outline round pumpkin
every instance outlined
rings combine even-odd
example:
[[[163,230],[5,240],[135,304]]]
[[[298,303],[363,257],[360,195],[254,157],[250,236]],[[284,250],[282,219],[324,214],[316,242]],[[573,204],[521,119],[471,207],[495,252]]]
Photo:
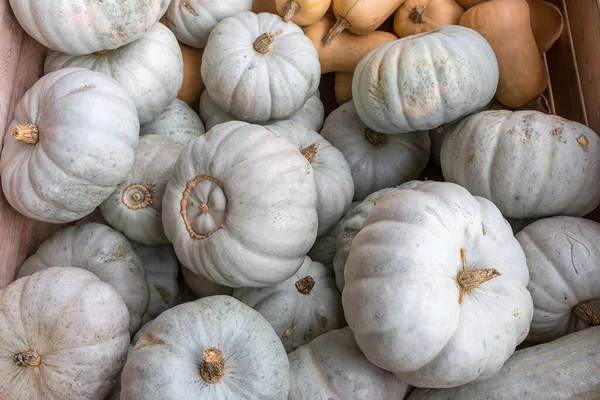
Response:
[[[534,306],[534,313],[530,331],[527,341],[534,342],[548,342],[570,333],[584,329],[592,325],[600,325],[600,250],[597,245],[600,241],[600,223],[578,217],[558,216],[539,220],[525,227],[516,237],[525,252],[530,275],[529,290],[533,298]]]
[[[362,353],[355,341],[352,332],[349,328],[345,328],[331,331],[319,337],[288,355],[290,363],[290,400],[342,399],[380,400],[403,399],[408,392],[409,386],[395,377],[392,373],[385,371],[370,363]]]
[[[295,145],[268,128],[241,122],[228,122],[215,127],[189,144],[183,151],[174,167],[163,198],[163,223],[166,235],[174,245],[176,253],[181,263],[195,273],[216,283],[231,287],[256,287],[271,286],[292,276],[299,268],[315,240],[317,231],[317,193],[313,169]]]
[[[211,281],[196,274],[185,267],[182,267],[182,275],[186,283],[189,287],[198,297],[198,298],[202,298],[217,295],[231,295],[234,289],[214,283]]]
[[[497,60],[492,49],[486,40],[474,30],[454,25],[446,25],[427,32],[384,44],[368,53],[358,65],[354,74],[352,92],[354,102],[361,120],[370,128],[380,133],[394,134],[433,129],[445,123],[453,121],[478,110],[489,102],[495,94],[499,75]]]
[[[318,262],[313,261],[306,256],[304,262],[298,272],[288,280],[267,288],[242,288],[233,290],[233,297],[239,300],[258,311],[271,325],[283,343],[285,350],[289,353],[327,332],[346,326],[341,301],[341,296],[336,287],[334,272]]]
[[[394,15],[394,33],[401,38],[426,32],[444,25],[458,25],[460,18],[465,10],[454,0],[405,0],[402,4],[396,11]]]
[[[229,0],[225,1],[219,0],[172,0],[170,5],[166,14],[166,24],[174,33],[181,42],[195,48],[204,48],[207,44],[208,39],[210,34],[219,22],[224,19],[238,13],[251,10],[253,1],[251,0]]]
[[[131,98],[114,79],[102,74],[81,68],[67,68],[44,76],[27,91],[16,107],[13,121],[9,125],[0,159],[1,182],[4,195],[13,208],[28,218],[53,223],[72,222],[89,214],[111,194],[132,168],[134,161],[134,149],[138,141],[139,123],[135,107]]]
[[[586,126],[554,115],[549,115],[536,111],[508,111],[501,110],[482,112],[465,118],[447,131],[442,147],[441,162],[445,180],[464,186],[473,194],[487,198],[496,204],[506,217],[517,218],[536,218],[557,215],[582,216],[590,212],[600,204],[600,163],[600,138]]]
[[[529,277],[524,252],[497,207],[484,198],[472,196],[467,190],[455,184],[429,181],[389,193],[369,213],[361,230],[353,240],[345,267],[345,286],[342,296],[345,316],[359,346],[369,360],[381,368],[394,372],[398,378],[412,386],[435,388],[459,386],[475,380],[483,380],[495,375],[528,333],[533,311],[532,299],[527,288]]]
[[[44,46],[54,50],[69,54],[83,55],[106,49],[116,49],[144,36],[155,25],[162,15],[164,10],[164,0],[142,0],[138,1],[104,0],[100,2],[58,2],[51,0],[9,0],[10,5],[19,23],[27,33]]]
[[[44,68],[46,74],[66,67],[80,67],[90,69],[107,75],[119,82],[124,90],[131,95],[137,109],[140,124],[149,123],[161,113],[177,95],[182,85],[183,77],[183,60],[180,48],[175,37],[169,29],[159,22],[155,27],[140,39],[117,49],[109,51],[77,56],[56,52],[50,52],[46,58]]]
[[[203,55],[201,73],[211,98],[225,111],[230,113],[242,120],[250,122],[263,122],[274,119],[285,119],[300,109],[305,102],[318,90],[321,72],[317,51],[300,27],[292,23],[286,23],[276,14],[243,12],[221,21],[212,32]]]
[[[274,130],[276,134],[291,141],[301,153],[309,162],[313,168],[317,191],[318,237],[330,231],[341,219],[349,209],[354,195],[354,186],[350,169],[342,153],[328,142],[319,134],[293,122],[284,121],[266,127],[269,129]]]
[[[318,237],[308,254],[311,260],[319,262],[323,264],[327,267],[333,269],[333,263],[336,250],[336,241],[340,230],[341,230],[343,222],[351,213],[355,207],[360,203],[358,202],[352,202],[343,218],[336,224],[334,228],[322,236]]]
[[[132,240],[148,245],[170,243],[163,230],[162,215],[162,203],[163,195],[173,167],[184,147],[181,143],[177,143],[169,137],[151,134],[141,138],[135,152],[135,163],[133,168],[107,200],[100,205],[100,210],[105,220],[114,228],[118,230]]]
[[[206,132],[202,121],[195,111],[182,100],[174,99],[169,105],[156,119],[151,122],[140,127],[140,136],[151,135],[159,135],[166,136],[183,145],[187,145],[191,141]]]
[[[362,200],[372,193],[383,188],[394,186],[417,178],[424,169],[429,159],[430,141],[427,131],[403,134],[387,135],[373,131],[362,122],[357,113],[354,103],[351,101],[335,109],[328,117],[321,132],[322,136],[334,146],[341,151],[350,166],[355,188],[354,200]]]
[[[123,365],[129,344],[128,311],[116,290],[110,285],[103,282],[91,272],[79,268],[65,267],[52,267],[17,280],[0,292],[0,336],[2,340],[2,349],[0,353],[0,391],[3,399],[80,399],[103,400],[109,392]]]
[[[216,399],[243,399],[287,400],[289,390],[289,363],[281,341],[267,321],[257,312],[232,297],[226,296],[213,296],[180,305],[166,311],[154,320],[146,332],[137,342],[127,361],[122,373],[122,385],[121,400],[160,398],[165,399],[191,398],[211,400]]]
[[[19,269],[17,278],[31,275],[39,271],[55,266],[74,267],[85,269],[95,274],[98,278],[114,287],[123,300],[129,312],[129,330],[132,335],[138,330],[142,323],[142,317],[148,308],[150,295],[145,272],[140,258],[134,251],[127,238],[108,226],[96,223],[90,223],[85,225],[69,227],[61,230],[42,243],[37,252],[26,260]]]

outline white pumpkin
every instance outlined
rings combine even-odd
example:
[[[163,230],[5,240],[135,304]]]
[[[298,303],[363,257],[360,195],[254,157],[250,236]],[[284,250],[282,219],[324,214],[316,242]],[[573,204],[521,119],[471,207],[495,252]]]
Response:
[[[385,371],[370,363],[362,353],[355,341],[352,332],[349,328],[331,331],[319,337],[288,355],[290,363],[290,393],[289,400],[342,399],[367,400],[392,400],[403,399],[409,390],[409,386],[395,377],[392,373]]]
[[[112,0],[76,2],[59,2],[52,0],[9,0],[10,5],[19,23],[28,34],[46,47],[58,51],[69,54],[87,54],[107,49],[116,49],[144,36],[157,23],[164,11],[164,0],[146,0],[132,1]]]
[[[132,168],[134,160],[134,149],[138,142],[139,124],[135,107],[130,97],[115,80],[103,74],[79,68],[68,68],[44,76],[29,89],[17,105],[13,121],[9,125],[0,159],[1,182],[4,195],[13,208],[28,218],[53,223],[72,222],[89,214],[111,194]]]
[[[217,24],[217,23],[226,18],[245,11],[251,11],[253,0],[188,0],[184,1],[178,0],[172,0],[166,15],[166,24],[174,33],[181,42],[189,46],[196,48],[205,48],[210,34]]]
[[[52,267],[17,280],[0,292],[0,335],[2,342],[0,349],[0,391],[2,399],[53,399],[76,400],[102,400],[109,392],[125,361],[129,340],[127,308],[114,288],[101,280],[92,273],[83,269],[68,267]]]
[[[288,117],[287,120],[298,123],[313,131],[319,131],[323,125],[324,115],[324,107],[318,91],[309,98],[299,110]],[[218,106],[210,96],[206,89],[200,98],[199,113],[206,125],[206,129],[210,129],[218,124],[226,122],[240,120],[235,116],[225,111]],[[282,120],[270,120],[259,124],[264,125],[270,125]]]
[[[140,399],[242,399],[287,400],[289,390],[289,361],[280,340],[269,324],[258,312],[229,296],[213,296],[180,305],[166,311],[153,321],[149,328],[136,344],[127,361],[122,374],[121,400]]]
[[[150,122],[160,115],[163,111],[176,97],[182,85],[183,79],[183,58],[180,48],[174,35],[164,24],[158,23],[155,27],[141,38],[129,44],[114,50],[109,51],[77,56],[56,52],[50,52],[46,58],[44,68],[46,74],[66,67],[80,67],[90,69],[107,75],[119,82],[124,90],[131,95],[137,109],[140,123],[145,124]]]
[[[334,272],[322,264],[305,257],[304,262],[298,272],[288,280],[267,288],[242,288],[233,290],[233,297],[255,309],[269,322],[283,343],[285,350],[289,353],[327,332],[346,326],[341,301],[341,296],[336,287]]]
[[[500,212],[489,200],[473,196],[465,189],[455,184],[431,182],[420,183],[412,189],[400,189],[384,197],[369,213],[361,230],[354,238],[345,268],[345,285],[342,297],[345,316],[359,346],[369,360],[381,368],[394,372],[398,378],[413,386],[435,388],[459,386],[472,381],[486,379],[496,374],[515,349],[526,338],[533,313],[532,299],[527,289],[529,276],[524,253]]]
[[[265,127],[274,131],[279,135],[291,141],[301,153],[309,162],[313,168],[317,191],[318,237],[330,231],[341,219],[349,209],[354,195],[354,186],[350,168],[342,153],[316,132],[310,130],[299,124],[289,121],[284,121]]]
[[[158,135],[167,136],[179,143],[186,145],[195,138],[205,133],[205,128],[203,122],[193,109],[181,100],[175,99],[169,105],[160,115],[151,122],[140,126],[140,136],[149,135]]]
[[[162,203],[163,195],[173,167],[184,147],[167,136],[155,135],[146,135],[141,138],[135,152],[135,163],[131,171],[107,200],[100,205],[101,214],[109,224],[132,240],[149,245],[169,243],[169,239],[165,235],[162,222]]]
[[[142,261],[134,251],[129,242],[123,235],[108,226],[97,223],[90,223],[85,225],[69,227],[61,230],[42,243],[37,252],[26,260],[21,266],[18,272],[17,278],[31,275],[39,271],[55,266],[68,267],[75,267],[85,269],[95,274],[98,278],[114,287],[122,298],[129,312],[129,329],[132,335],[138,330],[142,323],[142,317],[149,305],[150,294]]]
[[[221,21],[211,33],[202,58],[201,74],[211,97],[223,110],[234,115],[242,120],[252,122],[263,122],[274,119],[285,119],[299,110],[306,101],[317,91],[320,80],[321,70],[317,52],[311,41],[304,34],[300,27],[292,23],[285,23],[280,16],[268,13],[255,14],[251,12],[242,12]]]
[[[474,30],[456,25],[446,25],[424,33],[407,37],[381,45],[364,56],[355,71],[352,84],[353,100],[361,120],[370,128],[381,133],[394,134],[433,129],[445,123],[451,122],[476,111],[490,102],[496,92],[499,76],[498,64],[493,50],[487,41]]]
[[[600,204],[600,154],[600,138],[586,126],[554,115],[549,115],[536,111],[520,111],[514,112],[501,110],[478,113],[462,120],[447,131],[441,154],[442,171],[446,180],[460,184],[476,195],[484,197],[494,202],[506,217],[517,218],[535,218],[557,215],[584,216]]]
[[[424,169],[429,159],[430,141],[427,132],[413,132],[405,134],[387,135],[373,131],[360,120],[353,102],[351,101],[340,106],[329,115],[321,132],[322,136],[334,146],[341,151],[350,166],[355,188],[354,200],[362,200],[375,191],[388,187],[395,186],[417,178]]]
[[[146,274],[146,278],[150,292],[150,299],[148,308],[142,319],[143,324],[155,318],[167,309],[172,308],[176,304],[179,287],[178,280],[179,264],[171,244],[150,246],[137,243],[131,242],[134,251],[141,259]]]
[[[600,247],[600,224],[590,220],[574,217],[558,216],[539,220],[525,227],[516,237],[525,252],[530,275],[529,290],[533,298],[534,306],[534,313],[530,331],[527,341],[536,342],[547,342],[570,333],[584,329],[592,325],[600,325]]]
[[[189,144],[183,151],[174,167],[163,198],[163,223],[166,234],[173,244],[179,261],[193,272],[216,283],[231,287],[260,287],[271,286],[292,276],[299,268],[315,240],[317,231],[317,193],[313,169],[295,145],[265,127],[239,122],[228,122],[215,127]]]
[[[234,289],[221,285],[217,284],[192,272],[187,267],[182,267],[182,275],[185,281],[189,287],[198,297],[198,298],[202,298],[217,295],[231,295]]]

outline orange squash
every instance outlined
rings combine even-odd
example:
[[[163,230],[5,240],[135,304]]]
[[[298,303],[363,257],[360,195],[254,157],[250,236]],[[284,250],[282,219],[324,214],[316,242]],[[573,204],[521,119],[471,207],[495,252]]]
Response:
[[[563,19],[560,9],[554,5],[546,1],[538,0],[527,0],[530,8],[530,17],[532,29],[540,54],[544,53],[557,41],[561,34],[563,29]]]
[[[330,15],[326,13],[320,21],[314,24],[303,28],[305,34],[312,42],[318,52],[321,69],[322,74],[338,71],[353,73],[356,66],[365,54],[382,44],[399,39],[394,34],[382,31],[375,31],[363,36],[355,35],[349,32],[341,32],[334,43],[327,45],[323,42],[323,38],[335,23],[335,19]]]
[[[275,0],[254,0],[253,2],[251,11],[257,14],[259,13],[266,12],[274,14],[278,13],[276,4]]]
[[[344,104],[352,99],[352,82],[353,74],[346,72],[335,72],[334,84],[335,100],[338,105]]]
[[[425,32],[436,28],[443,25],[457,25],[465,10],[454,0],[406,0],[397,10],[394,17],[394,31],[400,38]]]
[[[181,43],[180,46],[182,51],[184,64],[184,75],[182,87],[177,97],[181,100],[187,103],[191,108],[196,106],[205,87],[201,75],[201,67],[203,50],[190,47]]]
[[[278,14],[283,17],[285,22],[293,22],[300,26],[306,26],[311,25],[319,21],[325,14],[328,10],[331,4],[331,0],[275,0]]]
[[[538,96],[546,89],[548,82],[547,72],[539,51],[532,31],[528,4],[526,0],[493,0],[479,4],[467,10],[460,19],[460,25],[474,29],[486,38],[495,52],[499,66],[499,81],[496,96],[499,101],[507,107],[516,108],[524,105]]]
[[[487,0],[456,0],[458,3],[460,5],[466,10]]]
[[[360,35],[365,35],[374,31],[385,22],[404,1],[405,0],[332,0],[332,7],[334,14],[337,19],[335,25],[331,27],[324,39],[325,44],[330,44],[333,39],[346,29],[355,34]]]

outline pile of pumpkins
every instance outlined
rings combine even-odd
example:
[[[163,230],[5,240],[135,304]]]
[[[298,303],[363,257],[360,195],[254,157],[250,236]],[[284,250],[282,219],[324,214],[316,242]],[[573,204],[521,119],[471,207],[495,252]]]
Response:
[[[107,0],[100,2],[53,2],[49,0],[10,0],[13,12],[25,31],[49,49],[42,78],[21,98],[3,142],[0,164],[2,191],[13,208],[30,219],[58,224],[73,223],[100,209],[102,222],[76,223],[57,232],[20,266],[16,280],[0,292],[0,399],[306,399],[540,399],[599,398],[600,327],[600,224],[582,217],[600,205],[600,138],[586,126],[548,113],[541,100],[549,79],[541,56],[560,36],[563,20],[557,8],[541,0]],[[319,90],[321,75],[334,72],[336,100],[340,106],[326,116]],[[417,180],[431,159],[440,164],[445,182]],[[180,303],[179,273],[199,299]]]

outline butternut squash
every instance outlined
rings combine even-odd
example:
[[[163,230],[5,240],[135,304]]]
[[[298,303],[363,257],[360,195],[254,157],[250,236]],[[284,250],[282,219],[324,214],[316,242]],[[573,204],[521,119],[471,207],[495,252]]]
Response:
[[[524,105],[538,96],[546,89],[548,82],[547,72],[541,57],[531,28],[529,8],[526,0],[492,0],[473,7],[467,10],[460,19],[460,25],[476,30],[489,42],[497,58],[499,66],[499,81],[496,94],[497,99],[507,107],[516,108]]]
[[[332,0],[332,9],[337,20],[334,26],[332,26],[323,40],[326,44],[330,44],[333,39],[346,29],[355,34],[360,35],[365,35],[374,31],[385,22],[404,1],[405,0]]]
[[[311,25],[319,21],[325,14],[328,10],[331,4],[331,0],[275,0],[278,14],[283,17],[285,22],[293,22],[300,26],[306,26]]]
[[[406,0],[395,13],[394,18],[394,33],[400,38],[429,31],[443,25],[457,25],[465,10],[454,0]]]
[[[275,14],[278,14],[277,7],[275,0],[254,0],[253,2],[251,11],[257,14],[260,13],[265,12]]]
[[[303,28],[305,34],[311,41],[317,50],[321,67],[321,73],[324,74],[337,71],[353,73],[357,65],[360,61],[368,52],[385,43],[398,39],[396,35],[388,32],[379,31],[375,31],[363,36],[355,35],[349,32],[341,32],[335,42],[331,45],[327,45],[322,41],[328,31],[333,27],[336,22],[334,18],[329,14],[325,14],[317,23]]]
[[[563,19],[560,9],[554,5],[546,1],[538,0],[527,0],[530,8],[530,18],[533,34],[540,54],[545,53],[557,41],[561,34],[563,29]]]
[[[337,104],[341,105],[351,100],[352,98],[352,82],[353,74],[346,72],[335,72],[334,85],[335,99]]]
[[[487,0],[456,0],[458,3],[460,5],[466,10]]]
[[[181,48],[184,64],[184,72],[183,83],[177,97],[181,100],[187,103],[191,108],[196,106],[205,87],[201,74],[201,68],[203,49],[196,49],[181,43],[179,43]]]

